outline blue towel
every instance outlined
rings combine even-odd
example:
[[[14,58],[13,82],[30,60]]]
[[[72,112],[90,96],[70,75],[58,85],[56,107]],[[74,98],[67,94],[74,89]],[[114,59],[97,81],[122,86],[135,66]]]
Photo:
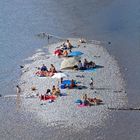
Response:
[[[75,101],[75,103],[79,103],[82,104],[83,103],[81,99],[79,99]]]
[[[87,68],[89,69],[81,70],[83,72],[96,72],[96,68]]]
[[[60,93],[60,96],[67,96],[67,94],[65,93]]]
[[[65,85],[70,85],[71,84],[71,80],[65,80],[61,83]],[[75,84],[77,83],[75,82],[74,80]]]

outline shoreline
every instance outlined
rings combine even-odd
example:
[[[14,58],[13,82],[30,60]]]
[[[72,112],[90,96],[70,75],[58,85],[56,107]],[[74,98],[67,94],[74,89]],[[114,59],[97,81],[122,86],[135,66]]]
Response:
[[[73,51],[77,50],[83,52],[82,59],[86,58],[89,60],[95,61],[96,64],[104,66],[104,68],[98,69],[94,72],[83,72],[68,70],[62,71],[65,73],[70,75],[69,79],[74,79],[81,82],[81,84],[86,85],[87,89],[78,90],[74,89],[66,90],[68,89],[60,90],[69,95],[65,97],[59,97],[55,102],[50,104],[46,100],[46,105],[42,106],[40,105],[41,101],[37,98],[32,98],[24,99],[22,104],[23,108],[31,112],[37,113],[36,114],[35,118],[39,121],[46,124],[48,126],[62,125],[63,128],[70,127],[74,128],[75,131],[85,128],[92,125],[97,126],[102,124],[107,119],[109,111],[106,107],[121,107],[128,103],[127,102],[125,90],[125,83],[121,75],[119,67],[117,62],[114,57],[109,54],[106,49],[99,45],[100,44],[82,43],[79,48],[74,48]],[[48,68],[52,62],[58,71],[60,68],[60,64],[62,60],[57,57],[52,55],[53,50],[63,42],[59,42],[54,44],[48,45],[47,47],[43,47],[43,49],[47,48],[50,52],[47,54],[41,50],[36,52],[36,54],[27,59],[33,62],[26,64],[22,72],[21,81],[22,85],[21,86],[24,95],[30,95],[38,93],[41,94],[45,93],[47,88],[52,88],[52,85],[57,85],[57,80],[49,77],[38,77],[33,74],[37,71],[36,67],[40,67],[44,63]],[[104,105],[95,106],[82,108],[77,108],[77,105],[74,103],[76,99],[79,99],[85,93],[87,93],[89,97],[98,97],[103,100]],[[93,77],[95,84],[95,90],[89,90],[89,82],[91,77]],[[71,43],[76,47],[79,39],[70,39]],[[36,92],[31,91],[31,86],[36,86],[37,88]],[[75,75],[84,75],[84,78],[79,78]]]

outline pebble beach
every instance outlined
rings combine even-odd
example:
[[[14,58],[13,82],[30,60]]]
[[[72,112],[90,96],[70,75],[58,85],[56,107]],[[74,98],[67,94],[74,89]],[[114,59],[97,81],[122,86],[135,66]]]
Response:
[[[80,51],[84,53],[81,56],[81,62],[85,58],[90,61],[94,61],[97,65],[102,66],[102,68],[98,68],[93,71],[88,71],[62,70],[60,68],[61,63],[64,58],[59,58],[53,55],[54,49],[64,43],[62,41],[43,47],[43,49],[38,49],[33,56],[26,59],[24,67],[22,70],[22,74],[20,80],[20,86],[22,90],[22,95],[24,95],[24,98],[22,98],[22,109],[31,112],[35,113],[35,118],[40,122],[48,126],[54,127],[58,125],[62,128],[72,128],[71,131],[79,131],[84,129],[90,126],[94,126],[103,125],[106,119],[108,119],[108,115],[110,112],[107,107],[112,107],[117,108],[125,106],[127,103],[127,98],[125,90],[125,83],[123,78],[121,75],[119,67],[117,62],[113,56],[111,56],[103,46],[101,46],[100,42],[88,43],[79,43],[79,39],[73,38],[68,39],[74,47],[71,51]],[[57,71],[61,71],[69,76],[64,79],[72,79],[76,80],[82,86],[87,87],[83,89],[61,89],[61,92],[68,95],[63,97],[58,97],[52,104],[47,101],[42,101],[35,95],[37,94],[42,95],[40,94],[45,94],[48,88],[52,89],[52,85],[57,85],[59,80],[58,79],[54,79],[50,77],[39,77],[35,74],[38,70],[37,68],[42,66],[43,63],[49,68],[51,63],[54,65]],[[79,108],[75,102],[76,100],[81,98],[85,92],[89,97],[94,98],[94,97],[99,98],[103,100],[103,104],[89,107],[85,107]],[[90,89],[89,84],[91,77],[94,81],[94,89]],[[33,91],[31,89],[34,85],[37,90]],[[27,64],[26,61],[30,61]],[[49,52],[43,50],[45,49]]]

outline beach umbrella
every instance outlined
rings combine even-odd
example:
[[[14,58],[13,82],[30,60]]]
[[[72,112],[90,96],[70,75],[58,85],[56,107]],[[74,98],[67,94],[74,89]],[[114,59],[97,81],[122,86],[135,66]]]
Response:
[[[71,57],[78,56],[79,56],[83,54],[82,52],[78,51],[74,51],[70,53],[67,55]]]
[[[77,65],[79,60],[82,58],[79,57],[67,57],[69,58],[65,58],[62,62],[61,65],[61,69],[69,69],[74,67],[74,65]]]
[[[64,73],[56,73],[51,77],[54,78],[60,79],[63,78],[67,77],[69,76]],[[58,81],[58,87],[59,85],[59,79]]]
[[[53,78],[57,78],[58,79],[67,77],[69,76],[64,73],[56,73],[51,77]]]

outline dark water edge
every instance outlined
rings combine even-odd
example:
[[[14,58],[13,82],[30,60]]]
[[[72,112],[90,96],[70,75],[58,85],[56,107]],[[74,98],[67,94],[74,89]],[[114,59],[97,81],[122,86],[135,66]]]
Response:
[[[14,1],[6,0],[0,2],[0,56],[0,82],[1,94],[15,94],[15,86],[20,75],[19,65],[23,63],[23,60],[34,53],[36,49],[41,47],[47,44],[47,40],[37,38],[35,35],[40,32],[44,31],[63,37],[84,37],[90,39],[100,40],[110,53],[117,59],[126,82],[126,89],[130,106],[140,106],[140,89],[139,85],[140,81],[140,67],[139,63],[140,57],[140,25],[140,7],[139,9],[140,1],[138,0],[129,0],[125,1],[119,0],[85,0],[87,1],[79,0],[75,1],[73,0],[69,1],[45,0],[39,1],[35,0],[27,1],[14,0]],[[105,125],[97,128],[92,127],[78,133],[73,133],[69,130],[61,130],[59,128],[49,128],[46,126],[33,119],[34,114],[22,112],[17,112],[15,106],[15,100],[0,100],[0,119],[1,123],[0,134],[0,138],[8,140],[25,139],[94,139],[99,140],[103,139],[108,140],[116,140],[120,139],[129,140],[140,140],[140,124],[139,126],[140,118],[140,112],[128,111],[119,111],[110,113],[109,118],[105,123]],[[112,44],[107,44],[109,40]]]

